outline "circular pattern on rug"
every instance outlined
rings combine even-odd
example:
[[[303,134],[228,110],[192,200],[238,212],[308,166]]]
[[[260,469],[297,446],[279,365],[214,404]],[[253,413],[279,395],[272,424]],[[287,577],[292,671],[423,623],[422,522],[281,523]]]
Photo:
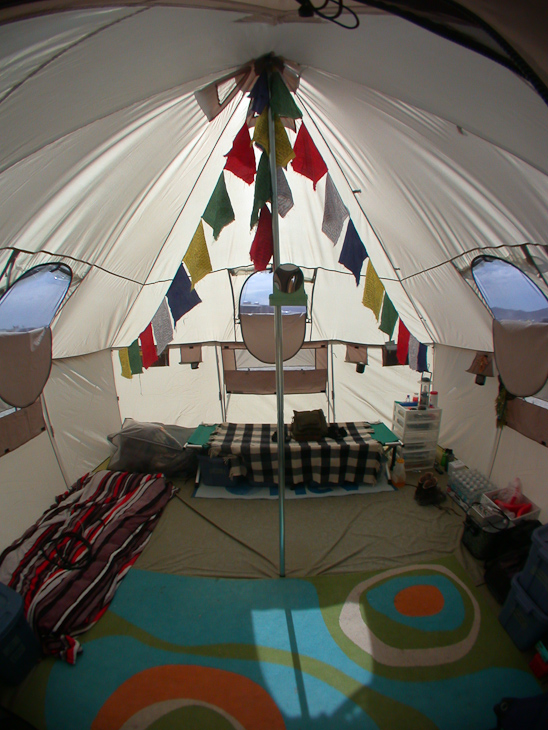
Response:
[[[91,730],[107,727],[111,730],[156,730],[163,727],[170,727],[171,720],[176,716],[208,716],[208,726],[220,730],[261,730],[266,727],[276,730],[285,730],[285,725],[282,715],[271,697],[260,685],[244,676],[223,670],[195,665],[165,665],[145,670],[134,675],[115,690],[102,707],[92,723]]]
[[[411,575],[395,576],[366,591],[365,598],[368,604],[379,613],[397,623],[425,632],[453,631],[461,627],[465,619],[465,608],[461,593],[447,576],[439,575]]]
[[[384,572],[356,585],[347,598],[340,615],[339,622],[341,629],[351,641],[380,662],[390,666],[434,666],[457,661],[468,653],[476,641],[480,626],[480,609],[471,591],[454,573],[440,565],[416,565]],[[402,624],[408,630],[402,631]]]

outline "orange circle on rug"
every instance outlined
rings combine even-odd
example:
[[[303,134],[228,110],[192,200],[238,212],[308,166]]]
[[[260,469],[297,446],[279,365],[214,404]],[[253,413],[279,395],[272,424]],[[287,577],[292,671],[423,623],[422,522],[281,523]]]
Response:
[[[261,730],[266,727],[276,730],[285,730],[285,723],[280,711],[267,691],[255,682],[239,674],[214,668],[192,665],[163,665],[145,670],[134,675],[118,687],[100,709],[91,726],[91,730],[120,730],[133,718],[155,705],[159,706],[172,700],[185,700],[187,705],[194,703],[216,709],[227,718],[235,721],[234,727],[242,726],[247,730]],[[131,723],[130,727],[145,727],[149,724],[143,717],[143,722]]]
[[[397,611],[401,614],[410,617],[423,617],[436,615],[443,609],[445,601],[442,593],[437,587],[430,585],[419,585],[410,586],[400,591],[394,598],[394,605]]]

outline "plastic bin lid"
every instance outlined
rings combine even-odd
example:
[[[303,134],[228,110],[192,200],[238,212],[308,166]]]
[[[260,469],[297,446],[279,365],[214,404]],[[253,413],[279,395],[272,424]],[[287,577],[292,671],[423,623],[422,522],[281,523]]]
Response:
[[[533,614],[534,618],[548,625],[548,617],[530,596],[520,583],[519,580],[520,573],[516,573],[511,580],[511,585],[514,590],[515,596],[520,606],[526,614]]]
[[[548,546],[548,523],[539,527],[533,531],[531,538],[539,547]]]
[[[4,584],[0,583],[0,639],[16,623],[22,614],[23,600],[22,596]]]

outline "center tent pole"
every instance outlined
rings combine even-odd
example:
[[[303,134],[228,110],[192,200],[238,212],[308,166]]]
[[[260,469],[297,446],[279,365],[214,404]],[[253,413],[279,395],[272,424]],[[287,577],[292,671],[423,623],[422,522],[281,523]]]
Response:
[[[278,469],[279,509],[279,571],[280,577],[285,577],[285,520],[284,511],[285,489],[285,438],[284,415],[284,386],[283,353],[282,310],[281,304],[276,304],[274,313],[275,335],[276,390],[277,398],[277,435]],[[275,272],[280,263],[278,213],[277,176],[275,134],[275,126],[270,103],[268,107],[269,154],[272,194],[273,267]]]

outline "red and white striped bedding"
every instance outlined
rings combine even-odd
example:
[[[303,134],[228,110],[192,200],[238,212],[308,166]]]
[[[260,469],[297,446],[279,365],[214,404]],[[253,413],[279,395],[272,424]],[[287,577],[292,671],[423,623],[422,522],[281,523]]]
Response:
[[[76,637],[93,626],[107,609],[120,582],[144,548],[163,509],[173,494],[175,488],[160,475],[137,474],[125,472],[100,471],[82,477],[49,508],[38,521],[0,555],[0,581],[23,595],[26,618],[40,640],[44,653],[58,656],[73,664],[82,648]]]

